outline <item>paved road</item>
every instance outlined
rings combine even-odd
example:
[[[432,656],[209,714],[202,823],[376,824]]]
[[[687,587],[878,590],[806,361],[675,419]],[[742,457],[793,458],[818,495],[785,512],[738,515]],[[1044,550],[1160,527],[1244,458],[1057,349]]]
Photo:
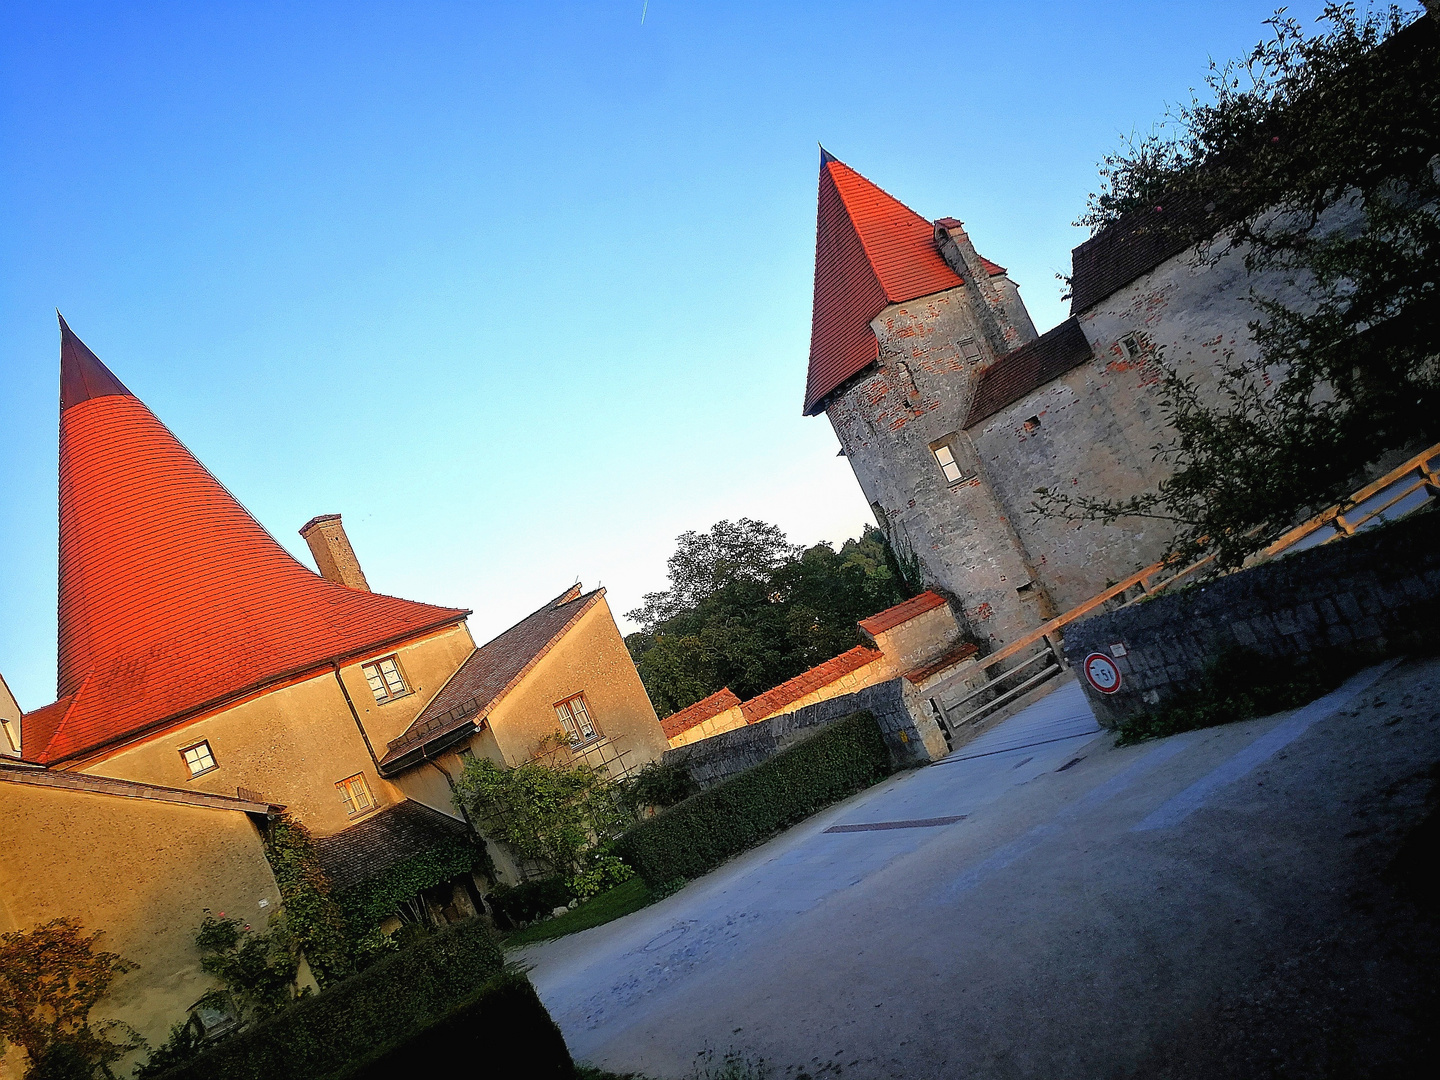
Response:
[[[1432,784],[1424,768],[1440,760],[1440,662],[1374,668],[1301,711],[1124,748],[1099,733],[1076,684],[1065,685],[940,763],[896,777],[824,813],[657,904],[609,925],[526,950],[520,955],[578,1059],[658,1077],[686,1076],[702,1050],[764,1058],[776,1077],[1017,1077],[1337,1075],[1334,1062],[1375,1061],[1379,1076],[1402,1075],[1433,1005],[1436,934],[1379,874],[1425,811]]]

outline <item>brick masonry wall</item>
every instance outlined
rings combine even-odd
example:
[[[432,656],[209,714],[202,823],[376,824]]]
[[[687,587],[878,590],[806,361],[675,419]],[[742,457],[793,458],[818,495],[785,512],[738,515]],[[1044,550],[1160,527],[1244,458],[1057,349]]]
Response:
[[[961,428],[973,397],[976,373],[995,357],[962,287],[909,303],[887,307],[871,323],[880,347],[879,369],[833,398],[826,411],[865,496],[894,537],[910,544],[921,562],[925,579],[961,599],[966,626],[996,647],[1016,638],[1043,620],[1015,591],[1031,579],[1017,539],[987,482],[981,478],[975,451]],[[958,464],[975,479],[950,487],[936,461],[930,444],[947,439]]]
[[[1095,651],[1111,656],[1111,645],[1123,644],[1127,655],[1114,659],[1123,679],[1118,692],[1104,696],[1080,679],[1100,722],[1111,727],[1199,684],[1207,664],[1230,649],[1242,648],[1275,658],[1300,659],[1338,649],[1362,661],[1385,654],[1399,637],[1433,622],[1440,607],[1440,513],[1427,512],[1398,523],[1304,551],[1200,585],[1079,622],[1066,629],[1066,660],[1079,671],[1085,657]]]
[[[869,709],[877,719],[896,767],[906,768],[924,764],[932,759],[926,740],[911,713],[901,679],[893,679],[847,695],[826,700],[666,752],[663,764],[684,767],[702,790],[758,764],[842,718],[862,709]],[[930,743],[940,738],[937,727]]]

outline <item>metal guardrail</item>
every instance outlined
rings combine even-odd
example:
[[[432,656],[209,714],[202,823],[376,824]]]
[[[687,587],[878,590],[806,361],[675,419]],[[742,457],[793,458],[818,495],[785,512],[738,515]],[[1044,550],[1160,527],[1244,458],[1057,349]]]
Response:
[[[1122,580],[980,661],[963,674],[967,682],[988,674],[987,681],[948,706],[940,701],[938,693],[930,698],[931,709],[949,745],[955,731],[973,723],[1065,670],[1064,654],[1056,643],[1064,627],[1118,598],[1125,607],[1165,589],[1211,564],[1213,555],[1181,568],[1160,561]],[[1440,496],[1440,444],[1436,444],[1351,495],[1348,499],[1288,531],[1256,555],[1250,566],[1286,553],[1307,549],[1411,513]],[[1012,683],[1023,670],[1043,660],[1042,668]]]

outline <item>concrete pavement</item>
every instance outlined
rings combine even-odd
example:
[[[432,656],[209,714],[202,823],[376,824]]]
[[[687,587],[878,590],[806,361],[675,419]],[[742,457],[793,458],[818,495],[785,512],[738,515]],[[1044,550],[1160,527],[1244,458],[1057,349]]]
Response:
[[[659,1077],[684,1076],[701,1050],[736,1050],[767,1060],[776,1076],[1013,1077],[1335,1075],[1308,1070],[1368,1056],[1400,1076],[1434,992],[1424,966],[1436,951],[1434,930],[1381,877],[1406,831],[1423,816],[1432,784],[1424,770],[1440,759],[1440,662],[1374,668],[1302,711],[1120,749],[1098,731],[1075,684],[1065,685],[939,763],[889,780],[827,811],[640,913],[519,954],[578,1059]],[[1368,1025],[1334,1024],[1337,1012],[1371,1017]]]

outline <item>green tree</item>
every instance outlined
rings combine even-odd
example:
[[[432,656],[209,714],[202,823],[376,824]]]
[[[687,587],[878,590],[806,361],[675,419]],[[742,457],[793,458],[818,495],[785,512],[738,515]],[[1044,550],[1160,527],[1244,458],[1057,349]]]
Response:
[[[647,606],[629,614],[642,628],[625,639],[656,710],[665,716],[727,686],[742,698],[754,696],[860,643],[856,622],[914,594],[902,578],[884,535],[872,527],[837,550],[823,542],[807,549],[791,545],[777,526],[745,520],[741,522],[757,540],[746,548],[755,555],[739,569],[739,560],[726,560],[718,573],[701,555],[724,547],[704,538],[729,535],[735,527],[724,521],[706,534],[686,533],[678,539],[677,553],[671,559],[672,589],[647,596]]]
[[[91,1027],[89,1011],[107,993],[116,978],[138,966],[114,953],[96,949],[100,931],[86,936],[77,920],[61,917],[27,931],[10,932],[0,936],[0,1040],[20,1046],[28,1060],[30,1077],[88,1077],[97,1073],[111,1077],[110,1064],[144,1044],[137,1034],[113,1023]],[[123,1030],[127,1037],[119,1042],[109,1036]]]
[[[202,970],[216,977],[227,988],[244,1021],[260,1020],[276,1014],[302,993],[297,982],[300,958],[299,944],[289,929],[283,916],[273,919],[267,932],[256,931],[240,920],[207,914],[196,934],[195,943],[200,953]]]
[[[1211,259],[1227,251],[1241,252],[1251,278],[1257,360],[1224,368],[1219,402],[1198,393],[1195,383],[1164,361],[1163,406],[1175,433],[1155,451],[1172,466],[1172,476],[1155,490],[1127,500],[1092,499],[1040,491],[1039,511],[1085,520],[1150,517],[1175,526],[1171,553],[1179,562],[1214,553],[1219,567],[1235,566],[1291,525],[1340,500],[1382,458],[1440,438],[1440,300],[1436,284],[1440,239],[1440,35],[1431,18],[1407,25],[1408,16],[1396,6],[1359,17],[1351,4],[1331,4],[1321,17],[1325,29],[1308,38],[1297,21],[1279,14],[1267,22],[1273,34],[1242,60],[1211,68],[1206,93],[1102,163],[1102,186],[1081,222],[1098,230],[1125,216],[1188,206],[1174,224]],[[1264,286],[1277,281],[1295,287],[1303,298],[1285,301]]]

